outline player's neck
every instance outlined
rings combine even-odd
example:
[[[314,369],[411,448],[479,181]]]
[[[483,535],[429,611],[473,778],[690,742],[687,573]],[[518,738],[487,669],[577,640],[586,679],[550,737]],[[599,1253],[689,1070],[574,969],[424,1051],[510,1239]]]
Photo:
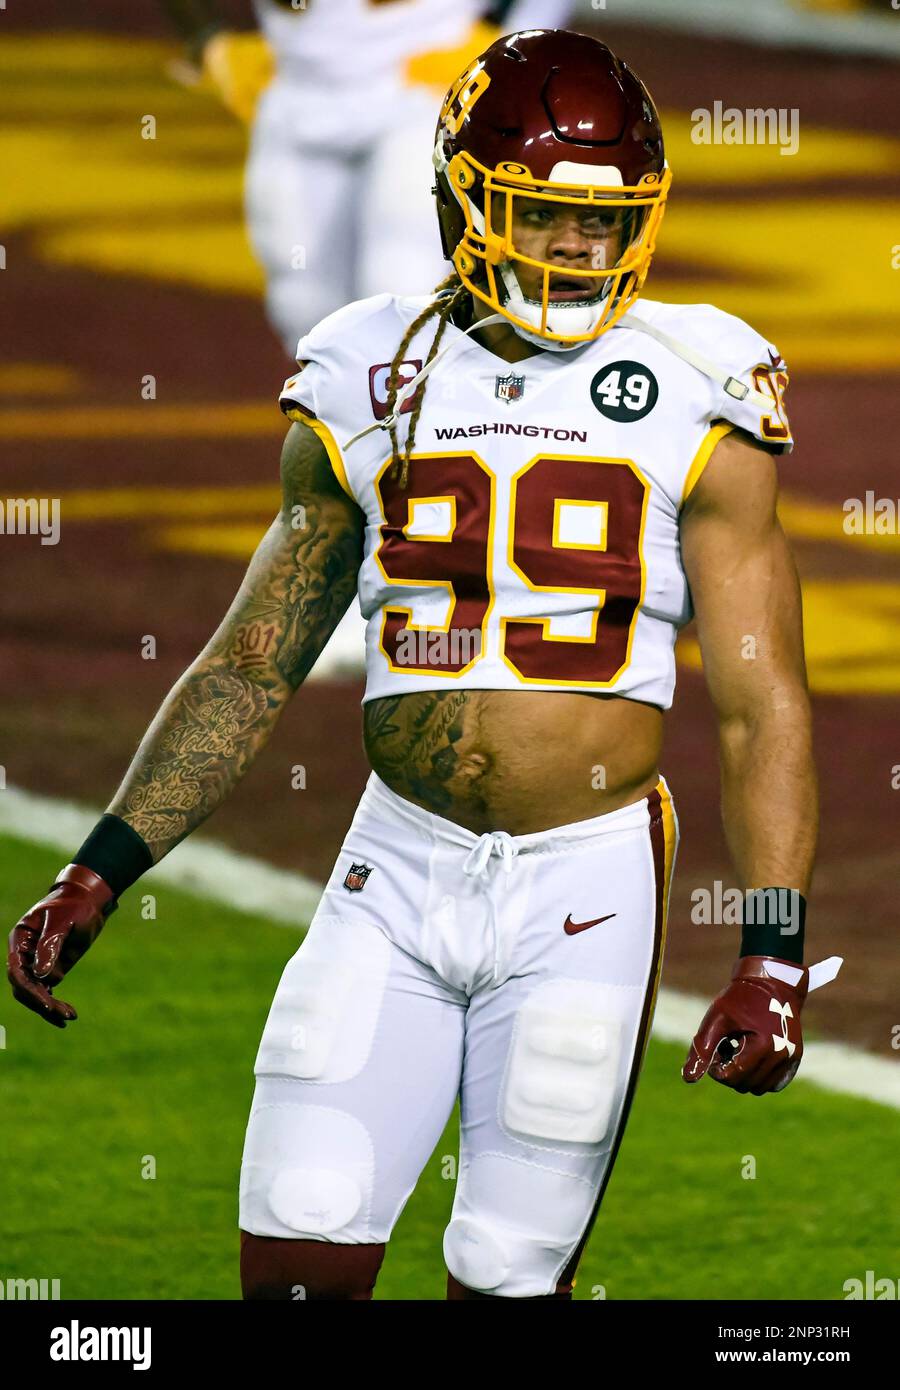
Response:
[[[511,364],[541,354],[542,349],[529,343],[518,335],[510,325],[504,323],[491,325],[470,335],[482,346]],[[488,317],[494,312],[491,308],[468,295],[468,304],[465,311],[465,322],[458,322],[456,326],[468,327],[472,321]]]

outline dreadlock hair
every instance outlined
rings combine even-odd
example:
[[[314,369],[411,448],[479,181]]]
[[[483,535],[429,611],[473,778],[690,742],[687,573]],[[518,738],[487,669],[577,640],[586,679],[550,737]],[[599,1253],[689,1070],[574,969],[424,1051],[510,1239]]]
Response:
[[[434,289],[435,299],[412,321],[399,346],[391,364],[387,405],[388,415],[393,413],[400,386],[399,368],[414,337],[431,318],[438,315],[439,323],[424,365],[428,365],[434,358],[438,350],[448,322],[454,310],[465,297],[467,290],[454,271]],[[423,405],[427,379],[420,383],[414,395],[406,444],[401,454],[396,421],[389,427],[392,449],[391,479],[399,478],[400,489],[407,488],[410,457],[415,444],[416,432]]]

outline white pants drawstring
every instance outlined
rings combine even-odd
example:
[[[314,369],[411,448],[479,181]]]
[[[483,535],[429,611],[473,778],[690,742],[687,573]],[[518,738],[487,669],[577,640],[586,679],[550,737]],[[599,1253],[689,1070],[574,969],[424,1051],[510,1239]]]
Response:
[[[506,877],[511,874],[514,862],[518,854],[518,847],[510,835],[502,830],[482,833],[477,843],[468,854],[463,864],[463,871],[468,877],[484,879],[487,883],[487,868],[492,855],[496,852],[501,859]],[[494,955],[493,978],[495,983],[499,980],[500,960],[500,934],[493,897],[488,895],[489,906],[494,945]]]
[[[495,850],[501,858],[507,875],[512,871],[512,864],[518,854],[518,847],[512,837],[505,831],[496,831],[482,833],[477,843],[468,854],[463,865],[463,870],[466,875],[472,877],[483,876],[488,862]]]

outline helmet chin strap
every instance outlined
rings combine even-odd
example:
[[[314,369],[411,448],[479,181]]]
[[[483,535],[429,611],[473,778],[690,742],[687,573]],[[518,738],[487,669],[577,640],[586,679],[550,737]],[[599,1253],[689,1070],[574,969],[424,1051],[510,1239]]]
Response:
[[[534,324],[534,332],[510,320],[510,325],[519,337],[547,351],[566,352],[585,346],[585,341],[563,342],[553,340],[541,335],[539,331],[542,314],[542,304],[525,297],[512,264],[508,260],[499,266],[499,272],[507,293],[506,303],[518,317]],[[600,315],[606,295],[602,293],[595,301],[548,304],[547,328],[564,336],[570,333],[580,336],[590,334]]]

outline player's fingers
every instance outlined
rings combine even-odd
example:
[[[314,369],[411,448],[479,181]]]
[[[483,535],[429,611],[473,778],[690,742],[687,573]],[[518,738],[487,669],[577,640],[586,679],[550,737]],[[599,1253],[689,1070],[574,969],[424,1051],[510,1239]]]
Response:
[[[751,1094],[760,1095],[767,1093],[771,1088],[773,1078],[783,1070],[785,1062],[784,1056],[767,1052],[753,1071],[747,1074],[745,1081],[747,1089]]]
[[[51,990],[61,983],[64,978],[67,971],[62,964],[58,964],[49,974],[41,978],[41,983]]]
[[[69,931],[62,943],[56,962],[56,968],[49,978],[50,983],[56,983],[78,963],[99,935],[103,924],[99,922],[94,924],[94,929],[77,929]],[[58,977],[54,982],[54,974]]]
[[[726,1026],[717,1012],[712,1008],[704,1018],[693,1040],[682,1070],[683,1079],[689,1084],[700,1080],[710,1067],[713,1061],[716,1049],[723,1036]]]
[[[722,1039],[717,1047],[710,1065],[708,1073],[712,1080],[742,1092],[745,1088],[745,1073],[737,1058],[742,1055],[745,1043],[745,1034],[735,1034]]]
[[[71,928],[71,922],[62,921],[51,926],[43,925],[35,945],[32,969],[33,975],[39,979],[43,979],[51,974],[57,966],[62,948]]]
[[[14,998],[20,1003],[54,1026],[62,1028],[69,1022],[77,1018],[77,1013],[73,1007],[65,1001],[55,999],[47,988],[41,983],[33,978],[25,967],[9,966],[8,976]]]
[[[691,1083],[698,1081],[703,1077],[709,1065],[710,1056],[705,1056],[698,1050],[695,1039],[692,1043],[685,1062],[682,1068],[682,1077],[686,1082]]]
[[[14,978],[21,972],[30,971],[33,956],[36,933],[21,925],[17,925],[10,934],[8,941],[7,974],[10,983],[14,983]]]
[[[64,1027],[68,1021],[77,1017],[75,1009],[64,1001],[54,999],[46,984],[34,976],[32,967],[35,947],[36,931],[26,926],[19,925],[10,933],[7,963],[7,976],[15,999],[55,1026]]]
[[[768,1039],[754,1033],[735,1034],[722,1039],[715,1058],[708,1069],[711,1079],[745,1094],[750,1088],[761,1065],[768,1057],[771,1045]],[[730,1045],[736,1038],[740,1038],[740,1046],[735,1050]]]
[[[794,1077],[800,1064],[800,1056],[786,1062],[783,1056],[777,1056],[770,1065],[762,1069],[753,1079],[752,1094],[759,1095],[777,1092],[784,1089]]]

